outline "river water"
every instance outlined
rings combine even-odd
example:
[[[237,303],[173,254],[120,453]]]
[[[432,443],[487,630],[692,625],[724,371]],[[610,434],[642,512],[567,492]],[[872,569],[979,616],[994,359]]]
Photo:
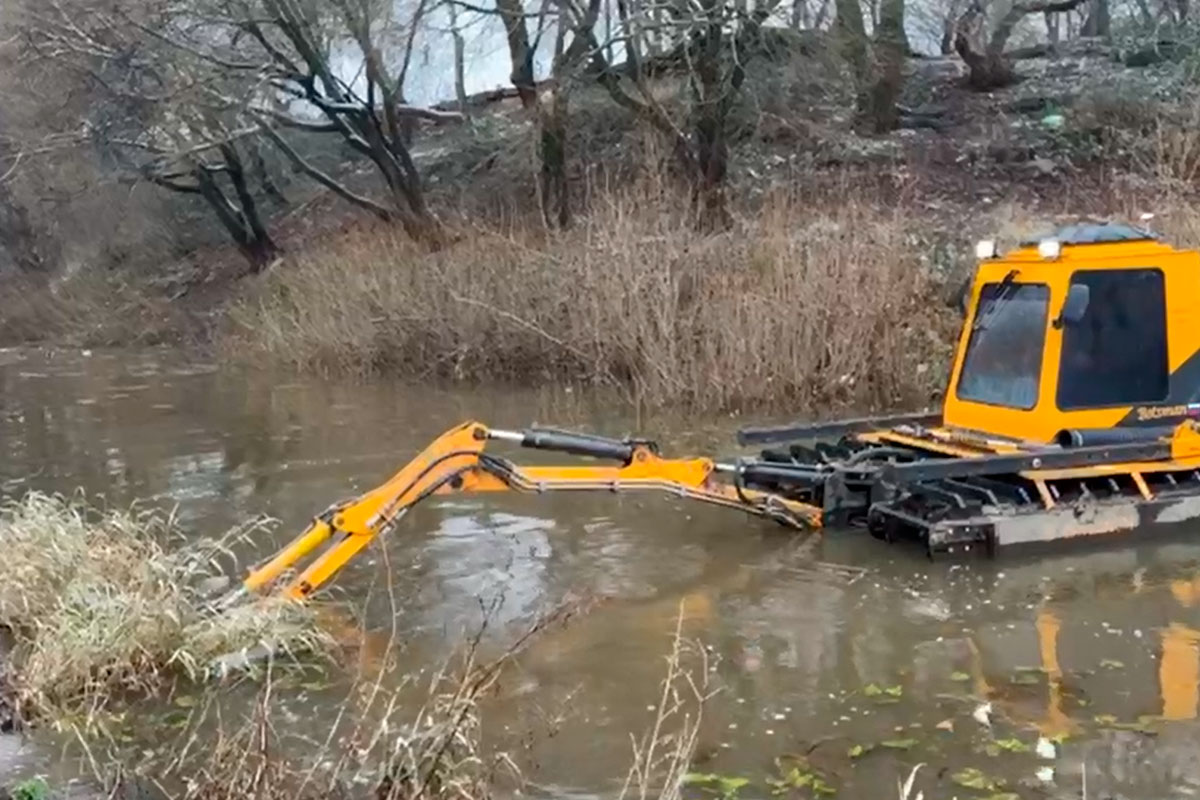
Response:
[[[489,740],[514,750],[534,794],[614,797],[631,761],[630,734],[640,735],[653,719],[666,656],[681,608],[685,633],[707,646],[713,697],[705,704],[697,771],[750,779],[740,797],[767,796],[778,758],[802,754],[843,797],[895,797],[897,778],[924,763],[917,782],[927,797],[984,797],[1003,790],[1021,797],[1079,797],[1086,773],[1087,797],[1171,798],[1200,792],[1200,546],[1183,539],[1122,542],[1033,558],[932,562],[910,547],[882,544],[860,531],[835,531],[811,542],[764,521],[669,498],[609,496],[459,496],[430,500],[339,576],[334,596],[362,606],[369,631],[355,664],[381,658],[380,647],[394,648],[404,672],[435,665],[492,608],[487,638],[496,647],[566,597],[604,598],[568,625],[542,634],[508,672],[502,692],[484,711]],[[0,351],[0,488],[7,499],[30,489],[68,493],[80,487],[118,505],[137,499],[175,508],[189,529],[212,534],[264,513],[280,520],[275,540],[261,543],[264,555],[328,504],[382,480],[441,431],[467,418],[504,428],[552,422],[610,434],[653,434],[668,453],[730,455],[737,420],[636,419],[622,407],[564,391],[508,388],[453,391],[381,381],[366,384],[204,364],[168,351],[98,353],[14,351]],[[298,690],[288,706],[300,727],[319,731],[333,714],[333,700]],[[1032,751],[1039,739],[1061,739],[1050,758]],[[995,784],[989,791],[955,784],[959,781]],[[394,591],[378,590],[384,572]]]

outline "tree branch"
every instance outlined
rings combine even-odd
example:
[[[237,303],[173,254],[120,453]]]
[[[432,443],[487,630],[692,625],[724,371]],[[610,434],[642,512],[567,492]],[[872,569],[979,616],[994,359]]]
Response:
[[[1002,53],[1013,30],[1017,24],[1024,16],[1034,13],[1057,13],[1072,10],[1081,4],[1082,0],[1035,0],[1035,2],[1016,2],[999,22],[989,42],[988,49],[989,53],[996,54]]]
[[[241,71],[251,71],[261,69],[262,63],[250,62],[232,61],[202,50],[189,44],[177,41],[148,26],[142,24],[135,21],[130,22],[132,27],[168,45],[226,69]]]
[[[393,211],[366,197],[356,194],[340,183],[308,162],[275,130],[265,120],[260,117],[263,132],[288,158],[298,170],[349,202],[370,211],[385,221],[391,221],[396,217]]]
[[[275,121],[287,127],[313,133],[328,133],[339,132],[339,127],[331,122],[312,122],[295,118],[283,112],[272,109],[253,108],[255,114],[267,114]]]
[[[181,184],[164,177],[156,175],[148,172],[147,177],[152,183],[175,192],[187,194],[201,194],[201,190],[197,185]]]

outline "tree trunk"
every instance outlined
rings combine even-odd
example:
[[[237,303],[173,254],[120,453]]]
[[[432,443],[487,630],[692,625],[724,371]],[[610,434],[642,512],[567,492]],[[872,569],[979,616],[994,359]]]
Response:
[[[880,21],[875,42],[875,56],[877,75],[870,89],[867,108],[864,115],[869,126],[876,133],[887,133],[899,127],[899,114],[898,101],[903,85],[903,68],[906,51],[906,38],[904,34],[904,0],[882,0],[880,11]]]
[[[217,183],[214,170],[210,166],[198,162],[192,168],[191,173],[196,182],[196,190],[208,204],[222,226],[233,240],[254,271],[258,272],[265,268],[280,252],[258,217],[256,207],[251,199],[248,212],[246,208],[240,209],[230,201]],[[244,179],[234,180],[231,172],[230,176],[235,184],[240,180],[244,190]],[[235,188],[240,199],[243,191]]]
[[[868,103],[867,90],[871,76],[870,56],[860,0],[835,0],[835,29],[841,54],[850,69],[856,92],[856,108],[860,110],[866,108]]]
[[[973,89],[986,91],[1015,83],[1016,75],[1011,64],[1003,52],[1009,34],[1022,13],[1016,13],[1018,6],[1014,5],[991,38],[985,41],[983,27],[986,21],[982,0],[974,0],[955,24],[954,45],[956,51],[968,67],[968,85]]]
[[[27,207],[17,199],[10,184],[0,180],[0,248],[7,252],[14,266],[24,272],[48,272],[55,266],[58,260],[57,248],[52,238],[44,236],[32,222]]]
[[[1057,13],[1049,12],[1045,12],[1044,16],[1047,32],[1049,47],[1052,52],[1057,50],[1060,39],[1060,19]]]
[[[287,206],[288,200],[273,178],[262,153],[261,140],[256,136],[251,146],[250,153],[253,173],[257,179],[263,193],[281,206]]]
[[[538,111],[539,144],[538,151],[540,166],[539,183],[543,218],[548,226],[568,227],[571,215],[566,158],[568,94],[556,83],[539,98]]]
[[[1070,11],[1081,4],[1083,0],[1017,0],[997,24],[990,37],[984,37],[983,30],[986,15],[982,0],[974,0],[959,19],[955,30],[955,48],[969,68],[968,83],[972,88],[985,91],[1010,85],[1018,79],[1010,58],[1004,53],[1008,40],[1016,26],[1026,15],[1034,13],[1052,14]]]
[[[247,253],[252,266],[258,271],[265,267],[278,253],[278,249],[268,232],[260,214],[257,203],[250,190],[246,181],[243,163],[233,143],[225,142],[219,148],[225,161],[226,172],[234,188],[238,201],[238,210],[249,241]]]
[[[1091,7],[1081,30],[1081,36],[1108,38],[1111,34],[1111,20],[1108,0],[1092,0]]]
[[[823,28],[827,17],[830,5],[830,0],[821,0],[821,3],[815,16],[812,23],[812,29],[820,31]]]
[[[454,54],[454,70],[455,92],[458,105],[458,110],[464,114],[468,114],[467,97],[465,86],[465,42],[458,24],[456,5],[453,1],[447,4],[450,21],[450,30],[453,42]]]
[[[556,32],[552,74],[549,89],[540,94],[537,108],[539,172],[539,186],[543,219],[547,226],[567,227],[570,217],[568,186],[566,168],[566,120],[570,64],[566,62],[565,44],[567,31],[561,16]]]
[[[728,168],[727,118],[732,92],[722,85],[722,58],[724,31],[716,0],[704,0],[703,5],[708,20],[699,39],[692,82],[693,90],[697,180],[694,191],[700,225],[705,229],[725,229],[732,221],[728,210],[725,184]]]
[[[537,101],[535,80],[533,69],[533,53],[530,46],[522,0],[496,0],[496,8],[505,27],[511,66],[510,80],[517,91],[523,107],[531,110]],[[558,24],[562,24],[561,17]]]

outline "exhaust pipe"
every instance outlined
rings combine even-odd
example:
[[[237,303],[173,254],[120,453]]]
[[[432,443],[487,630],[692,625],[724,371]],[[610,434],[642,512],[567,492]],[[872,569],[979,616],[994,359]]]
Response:
[[[1175,426],[1150,426],[1146,427],[1125,427],[1101,429],[1064,429],[1055,436],[1055,441],[1061,448],[1070,448],[1148,442],[1171,437],[1175,430]]]

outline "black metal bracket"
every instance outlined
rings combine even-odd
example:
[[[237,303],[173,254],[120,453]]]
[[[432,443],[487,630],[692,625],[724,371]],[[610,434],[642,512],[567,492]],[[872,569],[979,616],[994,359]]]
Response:
[[[1065,469],[1127,462],[1164,460],[1171,457],[1171,444],[1165,440],[1135,443],[1065,449],[1053,448],[1015,455],[1008,454],[977,457],[923,460],[904,464],[888,464],[881,467],[881,480],[894,485],[923,481],[1006,474],[1045,469]]]
[[[780,443],[805,439],[834,438],[852,433],[883,429],[905,424],[925,426],[940,424],[942,420],[941,412],[933,411],[884,416],[856,418],[825,423],[805,423],[774,427],[755,427],[742,429],[737,432],[737,442],[742,445]]]

